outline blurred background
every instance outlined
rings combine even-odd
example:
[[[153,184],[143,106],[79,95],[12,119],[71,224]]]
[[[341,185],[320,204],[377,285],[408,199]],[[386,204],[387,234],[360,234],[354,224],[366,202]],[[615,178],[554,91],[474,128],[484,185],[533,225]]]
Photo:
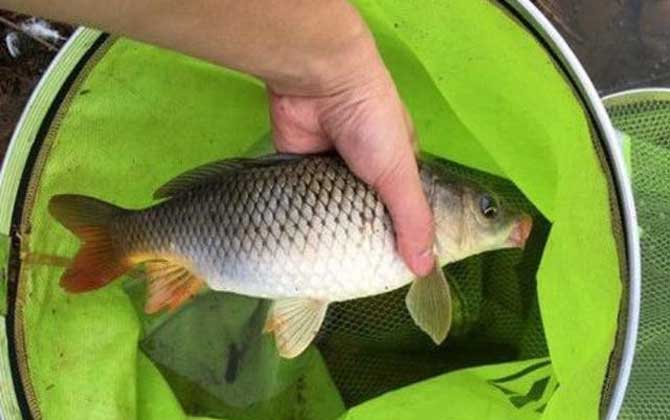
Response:
[[[670,87],[670,0],[532,0],[536,5],[554,24],[574,50],[594,82],[601,95],[638,87]],[[46,21],[0,10],[0,163],[3,157],[14,127],[31,92],[50,62],[74,29],[70,26]]]

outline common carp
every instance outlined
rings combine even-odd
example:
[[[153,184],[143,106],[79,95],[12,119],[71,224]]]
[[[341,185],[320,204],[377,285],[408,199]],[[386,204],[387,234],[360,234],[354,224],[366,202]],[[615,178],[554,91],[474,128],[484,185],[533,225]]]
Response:
[[[406,299],[408,309],[416,324],[438,344],[446,338],[451,323],[451,296],[441,266],[489,250],[524,246],[532,226],[530,216],[502,207],[494,195],[472,181],[456,177],[443,169],[444,162],[437,159],[422,159],[419,163],[422,184],[433,212],[435,227],[435,268],[429,276],[417,280],[396,251],[393,227],[388,213],[374,190],[354,175],[337,155],[274,155],[251,159],[226,159],[188,171],[158,189],[153,197],[161,202],[144,209],[128,210],[88,197],[76,195],[56,195],[49,202],[49,212],[84,243],[60,283],[68,292],[84,292],[100,288],[139,264],[144,264],[148,278],[146,312],[152,313],[165,309],[174,309],[204,288],[273,300],[265,329],[274,333],[280,355],[288,358],[298,356],[311,342],[322,325],[329,303],[385,293],[412,283]]]

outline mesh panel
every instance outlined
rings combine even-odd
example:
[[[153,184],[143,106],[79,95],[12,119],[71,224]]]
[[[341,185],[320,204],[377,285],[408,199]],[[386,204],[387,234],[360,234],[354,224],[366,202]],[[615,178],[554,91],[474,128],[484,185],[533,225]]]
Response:
[[[620,417],[624,419],[664,419],[670,417],[670,398],[668,382],[670,375],[670,360],[667,356],[670,352],[670,284],[668,277],[670,270],[670,259],[667,254],[670,247],[670,188],[667,183],[670,178],[670,94],[638,93],[613,98],[608,101],[608,110],[615,126],[631,137],[631,159],[633,187],[636,201],[641,234],[642,267],[643,281],[639,331],[636,353],[626,396]]]

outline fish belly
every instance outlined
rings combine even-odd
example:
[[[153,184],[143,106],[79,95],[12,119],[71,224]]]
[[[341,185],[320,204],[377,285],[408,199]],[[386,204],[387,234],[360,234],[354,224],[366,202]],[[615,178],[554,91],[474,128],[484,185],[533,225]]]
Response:
[[[210,289],[269,299],[300,297],[315,299],[331,302],[349,300],[383,293],[397,289],[411,282],[413,275],[392,247],[384,246],[356,246],[353,240],[351,246],[335,247],[323,246],[318,249],[301,252],[297,250],[281,250],[263,255],[232,258],[225,261],[209,261],[205,258],[193,258],[200,261],[200,268]]]

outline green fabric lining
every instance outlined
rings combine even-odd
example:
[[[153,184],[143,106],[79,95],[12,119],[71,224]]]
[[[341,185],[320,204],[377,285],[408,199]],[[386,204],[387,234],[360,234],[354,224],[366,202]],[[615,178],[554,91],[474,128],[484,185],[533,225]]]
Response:
[[[57,132],[36,198],[35,209],[45,215],[46,202],[53,191],[67,191],[99,196],[116,196],[115,202],[131,207],[148,205],[153,189],[175,174],[217,156],[239,154],[244,144],[267,130],[265,94],[261,86],[239,76],[221,77],[221,71],[181,56],[134,43],[124,41],[115,44],[81,86]],[[27,266],[22,277],[31,303],[23,308],[29,367],[36,374],[31,378],[43,415],[48,418],[87,419],[137,418],[138,411],[145,413],[162,412],[137,407],[137,377],[157,384],[156,379],[137,375],[137,343],[141,331],[134,310],[119,282],[104,290],[84,295],[65,295],[55,282],[45,280],[59,278],[61,269],[55,267]],[[75,239],[49,218],[36,217],[33,221],[32,251],[53,255],[73,255],[78,245]],[[150,92],[158,92],[172,85],[175,77],[179,77],[178,90],[195,94],[170,101],[160,94],[153,98],[140,95],[131,87],[138,81]],[[220,95],[209,95],[209,102],[199,93],[226,92],[229,108],[222,116]],[[222,147],[218,140],[221,132],[240,148]],[[191,130],[190,124],[206,127],[203,122],[212,120],[220,124],[200,131]],[[158,68],[167,67],[174,71],[146,72],[146,59]],[[160,163],[161,171],[153,170],[147,164],[152,161]],[[140,403],[154,398],[139,398]],[[108,182],[112,178],[125,182]],[[155,390],[155,386],[138,388]],[[95,361],[105,360],[101,367]],[[179,140],[168,144],[170,138]]]
[[[551,365],[543,359],[533,360],[462,370],[438,377],[388,393],[381,397],[351,409],[341,420],[402,420],[419,418],[447,420],[480,419],[502,419],[535,420],[541,418],[542,412],[557,385],[556,379],[552,376]],[[512,380],[500,380],[511,376]]]

